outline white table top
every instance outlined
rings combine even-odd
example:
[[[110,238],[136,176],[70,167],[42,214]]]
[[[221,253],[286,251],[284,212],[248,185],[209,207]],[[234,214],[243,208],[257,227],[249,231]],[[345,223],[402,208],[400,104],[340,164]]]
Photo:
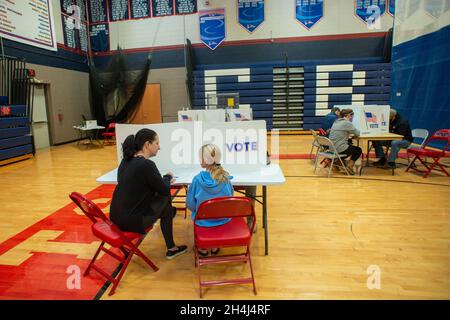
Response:
[[[229,172],[233,177],[230,182],[236,186],[280,185],[285,183],[285,178],[281,169],[278,164],[271,164],[255,171]],[[174,185],[190,185],[195,175],[196,175],[200,172],[201,168],[180,169],[174,171],[175,179]],[[116,168],[96,179],[97,182],[103,184],[117,184],[117,168]]]
[[[104,126],[100,126],[98,125],[94,127],[89,127],[89,128],[81,126],[73,126],[73,128],[79,130],[83,131],[94,130],[101,129],[105,129],[105,127]]]

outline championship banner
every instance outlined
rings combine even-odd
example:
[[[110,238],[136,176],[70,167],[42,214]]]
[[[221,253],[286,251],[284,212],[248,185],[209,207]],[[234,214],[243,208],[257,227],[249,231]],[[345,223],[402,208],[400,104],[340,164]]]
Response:
[[[395,14],[395,1],[397,0],[388,0],[388,13],[392,16],[396,15]]]
[[[265,18],[264,0],[237,0],[238,17],[238,21],[241,26],[251,33],[256,29],[264,22]]]
[[[309,29],[315,25],[323,16],[323,0],[295,0],[296,10],[296,18],[305,28]]]
[[[109,28],[108,24],[98,24],[94,25],[90,25],[89,27],[90,31],[90,36],[91,50],[94,52],[105,52],[110,50],[109,37]]]
[[[355,0],[355,14],[362,20],[369,25],[373,24],[385,13],[386,9],[386,0]]]
[[[214,9],[212,10],[200,11],[199,14],[200,38],[203,43],[212,50],[216,49],[222,42],[226,38],[225,17],[225,9]]]
[[[53,1],[49,0],[31,1],[20,1],[0,0],[0,37],[48,50],[57,51],[57,47],[53,17],[52,5]]]

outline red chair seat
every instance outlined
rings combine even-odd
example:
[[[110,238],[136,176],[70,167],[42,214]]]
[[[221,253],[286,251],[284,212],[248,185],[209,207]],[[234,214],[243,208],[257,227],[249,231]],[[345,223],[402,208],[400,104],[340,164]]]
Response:
[[[233,218],[231,221],[223,225],[215,227],[203,227],[195,226],[195,231],[196,237],[195,241],[198,248],[211,248],[229,246],[245,246],[249,243],[251,236],[248,226],[244,218]]]
[[[94,235],[103,240],[109,244],[114,247],[119,247],[124,245],[124,243],[120,236],[117,232],[113,231],[110,225],[103,221],[99,221],[92,225],[92,231]],[[127,232],[121,232],[125,237],[131,241],[132,241],[143,236],[137,233]]]
[[[102,133],[102,136],[107,137],[111,137],[115,136],[115,133],[113,132],[106,132]]]
[[[410,148],[406,151],[409,153],[416,155],[420,155],[428,157],[441,157],[444,155],[443,151],[437,150],[426,149],[420,148]]]

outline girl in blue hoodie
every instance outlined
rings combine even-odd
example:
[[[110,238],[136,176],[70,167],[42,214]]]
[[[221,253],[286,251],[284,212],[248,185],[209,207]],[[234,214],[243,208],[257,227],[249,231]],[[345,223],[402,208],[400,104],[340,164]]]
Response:
[[[192,211],[192,220],[194,220],[197,211],[200,204],[205,201],[211,199],[224,196],[233,196],[233,188],[230,182],[231,177],[228,172],[224,170],[220,163],[221,157],[221,152],[218,146],[212,144],[202,145],[199,151],[199,159],[202,168],[206,169],[195,176],[188,190],[186,201],[187,208]],[[197,225],[203,227],[213,227],[222,225],[228,223],[231,219],[220,219],[200,220],[196,222]],[[208,255],[208,251],[206,250],[199,249],[199,254],[204,256]],[[210,254],[217,254],[220,249],[212,249]]]

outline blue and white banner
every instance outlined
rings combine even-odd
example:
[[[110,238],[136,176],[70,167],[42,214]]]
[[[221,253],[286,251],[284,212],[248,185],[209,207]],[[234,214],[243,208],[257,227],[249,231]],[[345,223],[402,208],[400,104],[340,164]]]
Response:
[[[214,9],[212,10],[200,11],[199,14],[200,38],[203,43],[212,50],[216,49],[222,42],[226,38],[225,15],[225,9]]]
[[[240,25],[244,27],[247,31],[252,32],[257,28],[264,22],[265,18],[264,0],[237,0],[238,16],[238,21]]]
[[[395,1],[397,0],[388,0],[388,13],[393,16],[395,15]]]
[[[295,0],[296,12],[296,19],[304,26],[309,29],[317,23],[323,16],[324,11],[323,8],[323,0]]]
[[[355,14],[362,20],[369,25],[375,24],[381,16],[385,13],[386,9],[386,0],[355,0]]]

